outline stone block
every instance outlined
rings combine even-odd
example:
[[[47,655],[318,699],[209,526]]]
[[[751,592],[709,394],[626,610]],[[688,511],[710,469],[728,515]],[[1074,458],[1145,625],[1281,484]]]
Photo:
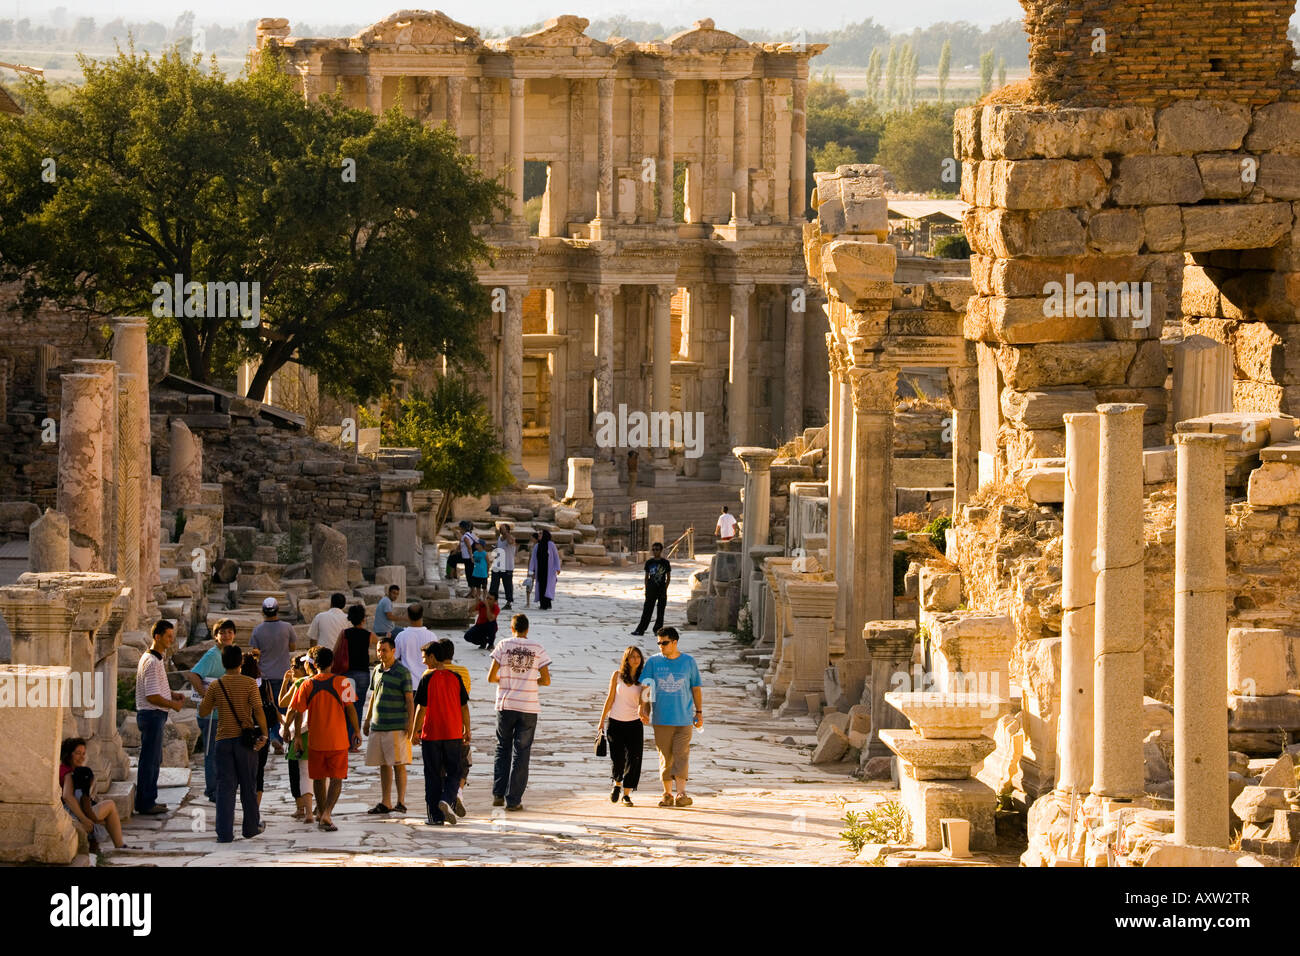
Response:
[[[953,611],[961,604],[961,573],[955,571],[949,572],[925,565],[920,568],[918,578],[920,606],[923,610],[946,611]]]
[[[1168,252],[1180,249],[1183,242],[1182,214],[1179,205],[1162,205],[1144,208],[1142,212],[1143,220],[1143,231],[1146,248],[1149,252]]]
[[[1290,809],[1285,797],[1286,790],[1291,788],[1275,787],[1246,786],[1232,804],[1232,814],[1244,823],[1270,824],[1276,810],[1286,810]]]
[[[338,531],[323,524],[317,524],[312,530],[312,545],[311,578],[322,590],[335,590],[344,591],[348,589],[346,574],[348,539]]]
[[[1300,103],[1286,102],[1267,105],[1255,111],[1251,128],[1245,142],[1246,148],[1253,151],[1273,151],[1295,155],[1300,154]]]
[[[1300,199],[1300,157],[1266,154],[1260,158],[1258,170],[1258,185],[1265,195],[1272,199],[1289,201]]]
[[[360,561],[363,569],[375,568],[376,563],[375,554],[376,522],[372,520],[349,520],[333,522],[332,528],[345,536],[347,544],[347,559]]]
[[[1282,630],[1265,628],[1230,628],[1227,635],[1228,653],[1228,693],[1233,695],[1265,697],[1284,694],[1288,691],[1287,670],[1287,640]]]
[[[1255,507],[1274,507],[1300,504],[1300,461],[1295,463],[1275,461],[1266,461],[1250,473],[1247,494],[1249,503]]]
[[[1143,464],[1144,484],[1153,484],[1167,482],[1176,480],[1177,457],[1175,446],[1161,446],[1154,448],[1148,448],[1143,450]]]
[[[1087,250],[1085,225],[1074,211],[1061,209],[1024,212],[996,208],[974,207],[964,214],[964,228],[973,250],[981,254],[1006,258],[1022,256],[1037,257],[1083,256]]]
[[[1137,253],[1143,245],[1143,218],[1139,209],[1108,209],[1093,213],[1088,221],[1087,240],[1089,248],[1104,255],[1125,255]]]
[[[1120,206],[1153,206],[1169,204],[1185,205],[1198,202],[1204,198],[1204,190],[1196,160],[1190,156],[1126,156],[1119,161],[1112,189],[1112,199]]]
[[[998,160],[991,163],[991,194],[986,202],[983,197],[978,197],[980,205],[989,205],[1012,209],[1057,209],[1067,207],[1096,205],[1105,198],[1108,188],[1106,180],[1109,163],[1104,161],[1107,169],[1103,170],[1097,160]]]
[[[1229,731],[1263,732],[1300,730],[1300,696],[1285,694],[1277,696],[1254,696],[1232,695],[1228,697]]]
[[[984,158],[1038,158],[1099,157],[1118,154],[1137,154],[1150,152],[1155,135],[1154,115],[1151,110],[1140,107],[1114,108],[1067,108],[1001,105],[988,105],[979,110],[978,136],[972,130],[960,140],[963,147],[976,147]]]
[[[893,294],[893,278],[896,267],[896,253],[892,244],[854,240],[837,240],[824,246],[822,252],[822,268],[826,285],[851,309],[863,309],[882,299],[891,299]]]
[[[1266,248],[1274,245],[1290,232],[1293,220],[1291,206],[1285,203],[1258,203],[1254,204],[1230,204],[1185,208],[1182,213],[1184,234],[1183,249],[1188,252]]]
[[[1225,849],[1168,843],[1157,844],[1141,865],[1145,867],[1172,867],[1187,868],[1256,866],[1261,864],[1249,853]]]
[[[1006,345],[997,350],[997,360],[1007,387],[1018,390],[1026,390],[1046,386],[1112,384],[1123,381],[1137,349],[1136,343],[1095,341],[1091,342],[1058,342],[1029,345]]]
[[[957,780],[969,778],[973,767],[994,751],[996,744],[991,737],[959,739],[926,739],[915,731],[885,728],[879,732],[880,739],[904,762],[903,772],[917,780]]]
[[[400,589],[399,596],[407,594],[407,570],[405,565],[387,565],[374,568],[374,582],[376,586],[382,587],[385,591],[389,585],[396,584]]]
[[[1157,112],[1155,117],[1157,150],[1163,154],[1184,154],[1239,149],[1251,125],[1251,113],[1248,106],[1231,102],[1203,100],[1187,100],[1177,102]]]
[[[942,848],[942,830],[940,821],[945,818],[958,818],[970,821],[970,848],[977,850],[996,850],[994,814],[997,798],[990,788],[975,779],[920,781],[905,775],[900,780],[900,800],[910,819],[913,843],[931,851]]]
[[[847,733],[835,726],[831,726],[825,736],[820,738],[812,754],[811,763],[818,764],[837,762],[845,757],[851,745]]]
[[[1062,503],[1065,499],[1065,467],[1063,463],[1058,464],[1059,459],[1038,459],[1027,462],[1021,470],[1020,478],[1030,499],[1037,503]]]
[[[1097,318],[1086,316],[1070,316],[1055,314],[1051,311],[1049,300],[1045,298],[1011,298],[1000,296],[976,296],[971,298],[964,324],[965,338],[981,341],[997,341],[1009,344],[1092,341],[1101,337],[1101,327]]]
[[[1207,199],[1243,199],[1254,189],[1255,183],[1254,171],[1251,164],[1258,164],[1258,159],[1235,153],[1197,155],[1196,160],[1205,190]]]
[[[1291,755],[1284,752],[1260,777],[1257,785],[1262,788],[1278,787],[1291,789],[1296,786],[1295,764]]]
[[[984,729],[998,719],[1009,707],[1009,700],[987,694],[959,692],[947,693],[890,691],[884,694],[884,701],[904,716],[911,723],[911,728],[927,739],[973,739],[981,737]]]

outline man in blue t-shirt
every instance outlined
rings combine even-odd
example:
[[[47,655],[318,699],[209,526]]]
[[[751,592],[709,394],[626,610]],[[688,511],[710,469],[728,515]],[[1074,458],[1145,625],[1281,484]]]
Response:
[[[399,600],[400,590],[398,584],[390,584],[387,589],[385,595],[380,598],[376,610],[372,629],[379,640],[387,636],[395,636],[393,632],[395,623],[391,615],[394,605]]]
[[[696,660],[678,650],[679,635],[675,628],[668,626],[655,631],[660,653],[646,660],[639,682],[647,687],[641,703],[641,721],[652,725],[664,794],[659,807],[689,807],[693,802],[686,792],[692,725],[700,729],[703,721],[701,679]],[[672,795],[675,782],[676,798]]]

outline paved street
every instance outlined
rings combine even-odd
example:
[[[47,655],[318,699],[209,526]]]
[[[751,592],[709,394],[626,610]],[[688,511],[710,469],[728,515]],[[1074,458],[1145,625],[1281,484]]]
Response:
[[[362,754],[355,755],[335,817],[338,833],[325,833],[294,820],[285,760],[271,755],[262,810],[267,832],[256,838],[218,846],[213,829],[215,807],[202,796],[202,755],[196,755],[190,793],[179,810],[163,818],[135,818],[128,825],[128,841],[145,849],[108,854],[105,864],[118,865],[453,864],[844,864],[853,859],[839,838],[843,802],[869,799],[870,786],[807,763],[815,729],[811,718],[779,719],[761,708],[752,689],[759,672],[740,661],[732,635],[683,629],[681,649],[695,656],[704,675],[705,727],[693,740],[689,789],[695,802],[689,809],[660,809],[656,757],[648,730],[642,779],[633,809],[609,803],[609,759],[595,757],[591,749],[609,676],[629,642],[654,651],[651,636],[631,638],[640,608],[640,569],[584,568],[573,564],[562,572],[553,610],[528,609],[534,637],[544,642],[553,659],[551,686],[541,690],[543,702],[522,814],[490,808],[495,688],[487,683],[488,653],[457,639],[457,661],[470,667],[474,761],[464,799],[470,813],[457,827],[424,826],[423,779],[416,754],[405,815],[369,816],[364,811],[379,800],[378,771],[364,767]],[[689,574],[704,564],[676,561],[666,622],[682,625]]]

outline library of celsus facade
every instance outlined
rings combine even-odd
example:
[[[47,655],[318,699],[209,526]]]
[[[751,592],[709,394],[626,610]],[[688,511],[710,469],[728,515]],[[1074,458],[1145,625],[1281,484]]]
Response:
[[[824,314],[810,297],[800,246],[806,198],[805,103],[809,61],[821,45],[751,43],[704,20],[660,43],[585,36],[586,19],[562,15],[531,34],[490,40],[439,12],[401,11],[348,38],[296,38],[283,18],[258,23],[258,51],[279,50],[311,99],[336,90],[348,105],[377,112],[394,107],[431,125],[448,124],[487,174],[500,176],[513,195],[503,220],[484,225],[494,258],[479,271],[483,284],[502,291],[492,318],[488,396],[515,473],[538,479],[561,477],[568,456],[613,460],[629,449],[597,447],[596,415],[603,411],[703,413],[704,435],[698,458],[668,448],[640,448],[642,484],[671,484],[678,475],[740,481],[732,446],[779,443],[806,426],[823,423],[827,384]],[[526,218],[525,202],[540,196],[539,225]]]

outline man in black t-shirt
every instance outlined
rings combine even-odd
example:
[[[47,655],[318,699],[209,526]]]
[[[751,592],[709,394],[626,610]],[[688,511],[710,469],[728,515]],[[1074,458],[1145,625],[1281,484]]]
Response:
[[[644,635],[653,609],[656,613],[655,632],[662,628],[668,587],[671,575],[671,564],[662,557],[663,545],[657,542],[652,547],[652,557],[645,563],[645,600],[639,625],[631,634],[639,636]]]

